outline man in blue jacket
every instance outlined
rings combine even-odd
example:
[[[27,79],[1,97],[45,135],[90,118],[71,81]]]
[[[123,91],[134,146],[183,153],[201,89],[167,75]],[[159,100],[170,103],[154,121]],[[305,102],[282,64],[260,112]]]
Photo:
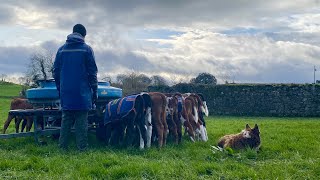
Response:
[[[76,24],[73,28],[73,33],[67,36],[66,43],[58,49],[53,69],[53,76],[55,80],[60,99],[62,111],[62,123],[60,132],[59,145],[62,149],[67,149],[68,145],[68,140],[71,128],[74,122],[75,128],[76,141],[78,149],[82,151],[87,149],[88,111],[92,109],[97,99],[97,67],[96,65],[93,51],[91,47],[85,43],[84,39],[86,35],[86,30],[84,26],[80,24]]]

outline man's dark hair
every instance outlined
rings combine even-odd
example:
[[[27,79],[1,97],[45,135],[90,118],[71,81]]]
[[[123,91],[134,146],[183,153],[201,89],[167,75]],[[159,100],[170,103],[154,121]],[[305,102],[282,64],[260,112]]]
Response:
[[[86,28],[81,24],[76,24],[73,28],[73,33],[78,33],[81,34],[84,38],[86,35]]]

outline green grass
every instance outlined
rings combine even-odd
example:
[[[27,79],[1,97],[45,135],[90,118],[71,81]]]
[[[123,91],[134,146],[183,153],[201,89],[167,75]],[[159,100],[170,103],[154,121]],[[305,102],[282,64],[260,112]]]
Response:
[[[21,91],[22,86],[20,85],[4,82],[0,82],[0,97],[3,98],[10,97],[19,96],[19,92]]]
[[[8,111],[10,108],[10,103],[13,97],[15,97],[19,96],[19,92],[22,90],[22,86],[21,85],[11,84],[13,83],[1,82],[0,80],[0,117],[1,129],[3,126],[3,124],[7,117]],[[13,127],[14,127],[12,123],[11,125],[8,132],[14,132]]]
[[[134,148],[124,148],[106,147],[96,141],[93,135],[89,138],[90,148],[88,152],[77,152],[75,145],[73,136],[72,138],[71,149],[67,152],[59,150],[57,146],[57,141],[47,137],[48,146],[39,146],[35,144],[33,138],[20,138],[4,140],[0,140],[0,178],[29,179],[126,179],[320,179],[320,118],[300,118],[240,117],[208,117],[207,122],[209,141],[192,143],[185,137],[183,143],[177,146],[170,143],[164,148],[160,150],[154,147],[147,150],[141,150]],[[256,123],[260,126],[262,145],[262,150],[258,153],[252,150],[247,150],[230,154],[212,150],[211,145],[215,145],[220,136],[231,133],[236,133],[242,130],[247,122],[252,126]],[[0,107],[9,107],[1,98]],[[1,114],[0,121],[3,125],[6,114]]]

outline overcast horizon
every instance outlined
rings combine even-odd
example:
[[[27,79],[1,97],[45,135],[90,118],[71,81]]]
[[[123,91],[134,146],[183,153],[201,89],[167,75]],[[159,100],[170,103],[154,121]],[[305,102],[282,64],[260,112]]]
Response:
[[[66,41],[66,36],[70,34],[74,25],[80,23],[86,27],[87,31],[86,41],[94,50],[100,78],[134,71],[148,75],[159,75],[173,81],[186,81],[203,72],[211,73],[217,78],[219,83],[226,81],[241,83],[313,83],[314,67],[320,70],[320,0],[285,0],[279,1],[273,0],[267,1],[257,0],[253,1],[243,0],[234,1],[230,0],[210,0],[196,1],[190,0],[158,1],[143,0],[131,1],[112,0],[74,1],[57,0],[53,1],[36,0],[32,1],[15,0],[11,1],[2,1],[0,5],[0,73],[12,77],[19,77],[24,75],[31,54],[46,49],[55,52]],[[316,79],[320,79],[320,72],[316,70]]]

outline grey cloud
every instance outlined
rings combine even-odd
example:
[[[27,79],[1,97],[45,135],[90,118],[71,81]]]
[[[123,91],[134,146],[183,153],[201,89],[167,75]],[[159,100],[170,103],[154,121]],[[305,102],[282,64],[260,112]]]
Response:
[[[46,41],[40,44],[40,48],[42,48],[49,51],[53,52],[57,51],[60,46],[62,46],[62,44],[58,42],[54,41]]]
[[[318,1],[311,0],[305,1],[264,1],[260,0],[252,1],[239,0],[241,1],[227,0],[223,1],[217,0],[212,0],[196,1],[192,0],[158,1],[149,1],[145,0],[131,1],[112,0],[107,1],[103,0],[83,1],[68,1],[60,0],[58,1],[32,1],[32,3],[25,1],[14,1],[9,3],[16,6],[39,9],[49,14],[51,19],[54,19],[57,27],[63,28],[67,28],[76,21],[81,21],[89,26],[104,26],[121,24],[129,27],[134,26],[161,26],[165,25],[182,26],[191,26],[197,23],[205,23],[231,25],[243,23],[248,25],[254,23],[257,18],[271,17],[289,14],[295,12],[303,12],[319,5]]]
[[[154,65],[149,62],[146,58],[140,55],[137,55],[131,52],[127,52],[119,55],[114,52],[110,51],[95,51],[96,62],[99,69],[101,73],[108,72],[117,72],[117,68],[120,67],[141,72],[143,71],[150,72],[154,71]],[[27,66],[29,62],[29,57],[39,49],[44,48],[53,51],[54,54],[59,46],[56,42],[45,42],[36,48],[16,47],[0,47],[0,74],[12,74],[17,72],[21,73],[25,73],[27,70]]]
[[[57,42],[53,41],[47,41],[42,43],[37,47],[6,47],[0,46],[0,74],[10,74],[19,73],[23,74],[26,73],[28,65],[30,60],[29,59],[32,54],[41,51],[41,49],[45,49],[51,51],[54,55],[59,46]]]
[[[246,45],[255,50],[242,52],[242,56],[247,56],[246,52],[259,51],[260,47],[249,46],[245,43],[251,43],[243,37],[243,43],[238,43],[233,46],[225,47],[231,39],[213,44],[208,44],[208,49],[217,50],[209,53],[221,58],[220,60],[203,58],[192,59],[194,63],[186,63],[188,56],[177,59],[171,54],[161,56],[157,58],[135,54],[134,50],[144,51],[147,55],[149,48],[144,49],[124,37],[126,31],[137,27],[141,29],[145,27],[167,28],[171,27],[176,28],[183,27],[192,28],[199,24],[205,28],[261,26],[273,27],[275,25],[276,30],[272,29],[268,32],[263,32],[260,38],[271,37],[275,41],[287,41],[318,45],[320,40],[311,33],[291,32],[287,24],[273,23],[273,18],[277,18],[295,13],[304,13],[315,7],[319,7],[319,1],[310,0],[304,1],[279,1],[275,0],[267,1],[259,0],[253,1],[241,0],[237,1],[231,0],[210,0],[196,1],[192,0],[154,1],[145,0],[129,1],[116,0],[112,1],[99,0],[87,1],[69,1],[63,0],[49,1],[39,0],[30,2],[22,0],[20,1],[10,1],[0,4],[0,23],[15,23],[17,17],[12,12],[12,8],[16,6],[29,10],[43,12],[48,15],[48,19],[53,22],[53,28],[69,31],[74,23],[82,23],[86,26],[89,33],[97,34],[92,42],[96,55],[96,59],[100,72],[115,72],[120,68],[131,69],[146,73],[164,72],[183,75],[196,74],[203,70],[219,76],[236,76],[234,80],[247,81],[266,82],[270,81],[289,82],[293,79],[297,82],[304,82],[309,79],[309,72],[308,67],[297,69],[293,68],[290,62],[304,62],[303,59],[292,59],[292,57],[286,57],[285,62],[273,62],[268,59],[267,65],[261,65],[255,58],[259,56],[247,57],[243,63],[233,64],[227,60],[241,53],[241,46]],[[31,48],[13,47],[0,47],[0,72],[8,73],[12,71],[24,72],[27,59],[32,51]],[[50,41],[42,43],[40,47],[55,51],[64,42],[63,38],[60,42]],[[271,54],[281,55],[274,45],[266,49]],[[319,51],[312,51],[306,56],[319,57]],[[258,72],[253,75],[245,73],[251,68]],[[267,19],[268,23],[260,19]],[[306,66],[312,66],[308,62]]]
[[[30,56],[32,52],[32,49],[24,47],[0,47],[0,74],[12,74],[17,72],[21,73],[25,73],[27,70],[28,59]]]
[[[276,41],[289,41],[299,43],[303,43],[312,45],[317,46],[320,44],[320,33],[311,33],[293,32],[288,31],[284,32],[268,32],[263,35],[270,37]]]
[[[309,63],[305,63],[302,65],[293,65],[287,62],[283,62],[285,63],[278,63],[270,64],[270,66],[263,68],[261,68],[257,69],[258,73],[254,75],[248,75],[240,71],[240,72],[235,73],[235,81],[238,82],[245,82],[274,83],[312,83],[313,81],[313,65]],[[316,76],[317,79],[319,79],[319,76]],[[242,70],[245,71],[245,69]]]
[[[7,24],[13,21],[13,20],[15,16],[14,12],[13,14],[12,8],[7,6],[1,5],[0,6],[0,24]]]
[[[110,51],[106,51],[100,52],[102,51],[96,51],[95,54],[96,62],[98,66],[99,69],[100,67],[102,71],[109,72],[117,72],[117,68],[119,67],[123,67],[130,70],[133,70],[141,72],[144,71],[148,71],[152,72],[154,69],[154,65],[149,62],[145,57],[138,55],[135,54],[131,52],[127,52],[123,54],[118,54],[115,52]]]

